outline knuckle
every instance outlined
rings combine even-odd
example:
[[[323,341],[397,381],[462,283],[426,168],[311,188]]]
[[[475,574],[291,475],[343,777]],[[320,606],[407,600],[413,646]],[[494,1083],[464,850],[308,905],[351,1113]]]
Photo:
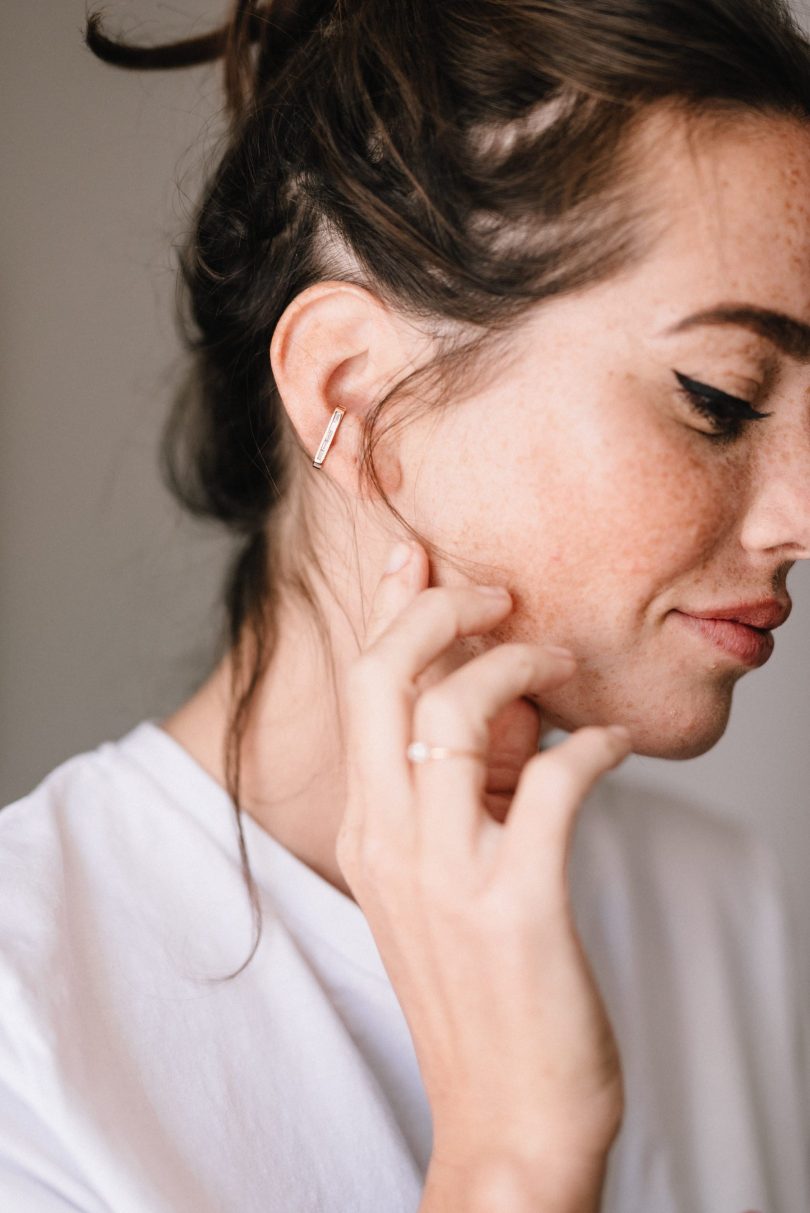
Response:
[[[415,735],[433,740],[435,744],[461,744],[459,736],[467,739],[464,743],[477,745],[487,742],[486,728],[477,712],[474,697],[468,694],[463,696],[456,690],[442,683],[438,683],[424,691],[416,702],[413,715]]]
[[[366,833],[360,843],[356,857],[356,870],[369,887],[393,889],[403,867],[403,855],[400,848],[389,839],[373,833]]]
[[[347,693],[352,696],[362,696],[371,684],[381,677],[384,664],[381,658],[373,649],[369,649],[353,659],[346,669],[345,686]]]
[[[444,622],[454,625],[459,616],[458,601],[458,596],[452,587],[442,586],[430,586],[422,590],[418,598],[421,609],[428,611],[433,616],[439,616]]]
[[[340,834],[335,849],[337,862],[352,888],[366,893],[384,887],[391,887],[402,866],[402,849],[390,839],[366,828]]]
[[[442,683],[438,683],[425,690],[418,699],[415,710],[415,716],[420,725],[440,725],[456,716],[457,708],[457,698],[448,687]]]
[[[514,642],[500,646],[501,648],[510,651],[510,659],[515,676],[523,682],[529,683],[536,678],[538,667],[538,650],[529,644]]]
[[[377,881],[391,871],[394,865],[391,842],[375,834],[366,831],[361,841],[358,850],[358,860],[363,870]]]

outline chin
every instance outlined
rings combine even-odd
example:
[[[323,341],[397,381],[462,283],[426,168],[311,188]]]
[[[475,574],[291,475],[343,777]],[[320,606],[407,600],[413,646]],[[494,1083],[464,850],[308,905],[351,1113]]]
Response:
[[[662,731],[657,734],[652,734],[647,724],[637,733],[631,725],[632,749],[635,754],[677,761],[682,761],[698,757],[712,749],[725,733],[725,727],[685,732],[675,734]]]
[[[680,712],[675,708],[658,716],[643,704],[630,711],[626,707],[601,715],[606,723],[623,723],[630,731],[633,754],[677,761],[699,757],[713,748],[726,732],[730,714],[730,697],[723,705],[716,701],[707,705],[704,712],[698,713],[693,709]],[[593,717],[571,720],[546,711],[545,718],[551,726],[569,733],[588,724],[599,722]]]

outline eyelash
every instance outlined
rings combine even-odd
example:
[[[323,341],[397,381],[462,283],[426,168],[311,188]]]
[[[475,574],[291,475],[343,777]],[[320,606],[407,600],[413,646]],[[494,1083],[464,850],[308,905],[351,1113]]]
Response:
[[[696,411],[722,428],[718,433],[710,434],[700,431],[711,442],[722,445],[730,444],[738,438],[748,422],[764,419],[772,414],[754,410],[748,402],[730,395],[708,385],[694,380],[674,370],[676,377],[681,385],[679,389]]]

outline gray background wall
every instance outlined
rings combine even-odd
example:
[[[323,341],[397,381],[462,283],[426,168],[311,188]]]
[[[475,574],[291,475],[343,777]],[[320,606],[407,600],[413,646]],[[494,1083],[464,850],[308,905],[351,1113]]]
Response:
[[[215,532],[183,517],[159,482],[156,465],[157,436],[181,362],[173,317],[174,283],[172,244],[188,224],[200,157],[217,133],[220,81],[215,67],[166,74],[126,73],[97,62],[81,44],[84,0],[19,1],[6,16],[0,50],[2,165],[0,333],[0,805],[21,796],[61,760],[124,732],[145,716],[160,716],[184,701],[206,666],[227,542]],[[622,768],[625,779],[668,788],[748,822],[775,846],[788,880],[803,948],[810,940],[810,625],[810,569],[797,564],[788,581],[795,606],[770,662],[738,683],[730,727],[711,753],[683,764],[633,756]],[[193,0],[173,4],[134,0],[106,5],[110,26],[147,42],[211,28],[227,5]]]

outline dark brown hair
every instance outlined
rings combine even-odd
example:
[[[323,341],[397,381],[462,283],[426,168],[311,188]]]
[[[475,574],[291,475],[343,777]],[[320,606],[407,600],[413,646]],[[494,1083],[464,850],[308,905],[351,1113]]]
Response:
[[[374,0],[238,0],[222,27],[200,37],[148,48],[109,38],[97,13],[88,16],[84,40],[97,57],[125,68],[174,68],[223,59],[228,130],[199,200],[192,231],[180,254],[183,330],[190,368],[167,421],[160,463],[168,487],[194,515],[220,521],[239,537],[225,587],[222,638],[233,658],[232,702],[224,758],[256,933],[246,966],[261,939],[261,910],[244,843],[239,795],[242,742],[257,688],[274,654],[281,588],[308,603],[324,628],[307,570],[316,560],[305,510],[289,506],[308,476],[317,475],[288,420],[272,378],[267,349],[277,321],[294,296],[319,279],[340,278],[368,287],[393,306],[435,328],[437,357],[378,401],[364,420],[361,469],[403,528],[418,534],[387,499],[373,467],[378,415],[417,380],[432,387],[431,407],[459,390],[459,376],[472,368],[530,306],[608,277],[648,253],[658,231],[642,176],[653,152],[640,156],[633,136],[654,108],[688,121],[724,123],[759,113],[810,119],[810,44],[781,0]],[[281,522],[295,512],[295,543]],[[419,535],[430,553],[441,550]]]

